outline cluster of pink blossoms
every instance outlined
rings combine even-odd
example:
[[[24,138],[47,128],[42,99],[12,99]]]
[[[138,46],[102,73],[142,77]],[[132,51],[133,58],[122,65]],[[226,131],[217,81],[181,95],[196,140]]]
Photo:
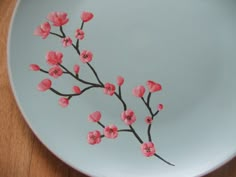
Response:
[[[79,78],[80,67],[77,63],[73,67],[73,72],[70,71],[62,65],[63,53],[56,51],[50,51],[46,53],[46,60],[47,64],[51,67],[47,71],[42,69],[39,65],[35,64],[30,64],[30,69],[34,71],[40,71],[48,74],[55,79],[61,77],[64,73],[69,74],[78,80],[90,85],[91,88],[96,86],[103,89],[104,94],[111,96],[115,95],[122,102],[124,107],[124,111],[120,115],[121,120],[131,129],[120,129],[115,125],[111,124],[106,126],[100,122],[102,115],[100,111],[96,111],[88,115],[88,120],[91,122],[97,123],[103,128],[102,132],[98,130],[90,131],[87,136],[87,140],[89,144],[94,145],[100,143],[102,138],[105,137],[110,139],[114,139],[118,137],[118,132],[130,132],[134,134],[141,144],[141,150],[144,156],[148,157],[156,155],[156,150],[154,144],[151,139],[150,130],[153,119],[163,108],[163,104],[158,104],[156,113],[153,113],[149,104],[150,98],[152,93],[157,92],[162,90],[162,86],[160,84],[150,80],[146,81],[146,89],[144,85],[140,85],[132,89],[132,93],[136,98],[141,98],[150,112],[150,115],[145,117],[145,121],[149,126],[148,134],[149,136],[149,142],[143,142],[140,138],[135,131],[132,126],[136,121],[136,115],[132,109],[127,109],[124,101],[121,96],[121,87],[124,83],[125,79],[121,76],[116,77],[116,83],[119,89],[120,90],[116,89],[115,85],[109,82],[103,84],[99,79],[97,75],[97,79],[99,84],[87,82]],[[48,14],[47,18],[50,22],[45,22],[36,28],[33,34],[39,36],[43,39],[45,39],[51,34],[60,37],[63,46],[66,47],[72,46],[76,49],[79,56],[80,61],[84,64],[88,64],[93,71],[96,77],[96,72],[89,63],[93,60],[93,54],[90,50],[85,50],[79,51],[78,41],[85,39],[85,33],[82,28],[85,23],[91,20],[95,16],[90,12],[83,12],[80,17],[82,21],[81,27],[75,30],[74,35],[78,43],[73,44],[73,40],[63,32],[62,26],[68,23],[69,19],[67,13],[63,12],[53,12]],[[59,98],[59,103],[62,107],[66,107],[69,105],[69,101],[72,96],[82,94],[86,89],[90,89],[88,87],[82,91],[79,86],[73,86],[72,89],[73,94],[68,94],[71,96],[64,96]],[[50,90],[59,95],[63,95],[52,88],[52,82],[50,79],[46,78],[39,83],[37,87],[39,91],[45,91]],[[61,34],[51,32],[51,24],[56,27],[60,27]],[[148,89],[148,93],[147,102],[144,98],[145,93],[147,89]]]
[[[68,23],[69,20],[68,17],[67,13],[63,12],[52,12],[48,14],[47,19],[51,22],[53,26],[60,27]],[[35,29],[34,34],[35,35],[42,37],[42,39],[43,39],[47,38],[51,31],[51,26],[49,22],[45,22],[43,23]],[[84,11],[81,15],[81,20],[85,23],[89,21],[93,18],[94,15],[90,12],[88,12]],[[69,36],[62,38],[62,45],[65,47],[71,46],[72,44],[72,40]],[[83,40],[85,35],[84,31],[81,29],[76,29],[75,33],[75,37],[80,40]]]

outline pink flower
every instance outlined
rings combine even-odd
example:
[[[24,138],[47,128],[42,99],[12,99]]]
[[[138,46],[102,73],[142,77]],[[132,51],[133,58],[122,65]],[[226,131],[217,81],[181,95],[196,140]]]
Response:
[[[111,96],[115,93],[115,89],[116,89],[115,85],[114,85],[110,83],[106,83],[104,86],[104,93]]]
[[[40,69],[40,67],[36,64],[32,64],[29,66],[32,71],[39,71]]]
[[[79,73],[80,67],[79,65],[75,64],[73,68],[74,71],[77,75]]]
[[[81,16],[81,20],[84,22],[88,22],[89,21],[94,17],[93,13],[84,11],[85,12],[82,12]]]
[[[151,124],[153,120],[152,117],[148,116],[145,118],[145,122],[148,124]]]
[[[85,35],[84,31],[80,29],[77,29],[75,33],[75,37],[80,40],[83,40],[84,39],[84,35]]]
[[[73,86],[72,90],[73,90],[74,93],[79,94],[81,93],[81,89],[77,86]]]
[[[62,39],[62,43],[64,47],[67,47],[72,45],[72,39],[70,37],[66,37]]]
[[[132,91],[133,95],[140,98],[143,97],[143,96],[145,92],[145,87],[141,85],[142,86],[139,86],[135,87]]]
[[[67,98],[63,97],[62,96],[59,100],[59,105],[64,108],[68,106],[69,104],[69,100]]]
[[[94,122],[99,122],[101,118],[101,112],[97,111],[92,113],[88,116],[89,121]]]
[[[136,117],[134,112],[132,111],[134,110],[128,109],[127,110],[121,113],[121,118],[125,123],[125,124],[129,125],[133,124],[136,120]]]
[[[41,38],[43,39],[48,38],[46,37],[50,34],[51,26],[48,22],[46,22],[42,24],[35,29],[34,34],[34,35],[39,36],[43,37]]]
[[[164,108],[163,104],[159,104],[157,108],[159,111],[163,110]]]
[[[124,78],[122,76],[118,76],[116,82],[117,80],[117,85],[120,86],[122,86],[124,82]]]
[[[155,148],[154,144],[151,142],[146,142],[148,143],[143,143],[141,146],[141,150],[144,156],[149,157],[154,155],[156,151]]]
[[[60,52],[53,51],[49,51],[46,55],[46,60],[49,65],[54,65],[62,63],[63,54]]]
[[[92,61],[93,57],[93,56],[92,52],[87,50],[83,50],[80,55],[80,58],[83,63],[87,63]]]
[[[161,90],[162,88],[162,86],[160,84],[150,80],[148,80],[147,83],[146,82],[148,88],[150,92],[156,92]]]
[[[87,138],[88,143],[92,145],[99,144],[101,141],[101,133],[97,130],[95,131],[92,132],[92,131],[88,133]]]
[[[49,75],[55,78],[56,78],[60,77],[63,73],[63,69],[62,71],[61,67],[57,66],[55,66],[49,69]]]
[[[113,139],[117,137],[118,135],[118,128],[114,125],[108,125],[110,126],[106,126],[104,129],[104,135],[105,137]]]
[[[48,14],[47,19],[51,21],[52,22],[54,26],[62,26],[66,24],[69,20],[67,17],[67,13],[63,12],[52,12]]]
[[[37,89],[40,91],[45,91],[51,88],[52,83],[50,79],[45,79],[43,80],[38,84]]]

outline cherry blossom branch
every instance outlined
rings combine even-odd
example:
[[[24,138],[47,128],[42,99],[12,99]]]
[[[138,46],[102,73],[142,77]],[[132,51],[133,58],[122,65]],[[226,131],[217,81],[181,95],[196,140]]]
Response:
[[[61,33],[62,33],[63,38],[67,37],[66,36],[63,30],[63,27],[61,25],[59,28]]]
[[[38,70],[44,73],[48,73],[46,74],[50,73],[48,71],[41,68]],[[67,72],[63,71],[64,74],[70,74]]]
[[[98,82],[103,86],[104,86],[103,82],[101,81],[97,73],[90,63],[87,63],[87,64],[94,74]]]
[[[152,117],[153,119],[153,115],[154,115],[151,108],[148,103],[147,103],[143,97],[141,97],[142,100],[146,106],[150,113],[150,114]]]
[[[118,93],[116,92],[114,93],[117,98],[119,99],[123,106],[123,109],[124,111],[127,110],[127,106],[125,102],[122,98],[120,94],[116,94]]]
[[[118,94],[121,99],[122,99],[121,89],[120,85],[118,89]]]
[[[99,86],[91,86],[87,87],[82,90],[81,91],[80,93],[68,94],[62,93],[58,91],[51,87],[50,90],[56,94],[60,96],[70,97],[77,96],[78,96],[82,94],[86,91],[90,89],[98,87]]]
[[[66,67],[61,64],[58,65],[61,67],[69,74],[74,78],[79,81],[85,84],[99,87],[103,87],[103,86],[98,84],[86,81],[80,78],[79,77],[79,76],[74,74],[67,69]]]
[[[76,43],[76,47],[75,45],[76,49],[79,49],[79,41],[81,40],[77,39]],[[82,21],[80,29],[82,30],[84,25],[84,21]],[[79,53],[80,55],[80,52]]]
[[[136,132],[132,126],[133,125],[129,125],[130,128],[132,132],[137,139],[142,145],[143,141]]]
[[[153,114],[153,112],[150,106],[150,103],[151,93],[150,91],[147,98],[147,102],[145,101],[143,97],[141,97],[142,100],[146,106],[149,111],[151,115],[152,121],[154,118],[157,114],[159,111],[157,111],[157,113]],[[150,142],[152,142],[151,131],[152,123],[150,123],[147,130],[148,138]]]
[[[50,34],[56,36],[60,38],[65,38],[66,37],[62,27],[61,26],[60,30],[62,34],[62,35],[52,32],[50,32]],[[76,46],[73,42],[72,45],[73,47],[80,56],[80,50],[78,48],[78,43],[77,45],[78,41],[77,39]]]
[[[51,61],[47,58],[51,65],[58,65],[62,68],[56,68],[53,74],[57,74],[58,70],[62,73],[62,72],[70,75],[74,78],[80,82],[89,86],[82,90],[78,87],[74,85],[73,89],[75,93],[69,94],[62,93],[58,91],[51,87],[51,80],[45,78],[38,86],[39,91],[45,91],[49,89],[56,94],[62,96],[69,98],[62,98],[59,102],[63,108],[68,105],[68,100],[75,96],[79,96],[88,90],[94,88],[104,88],[104,93],[111,96],[114,94],[123,105],[122,120],[128,125],[129,129],[119,129],[114,125],[106,126],[99,121],[101,114],[99,111],[93,113],[90,118],[93,122],[97,122],[104,130],[104,135],[101,135],[99,131],[89,132],[89,144],[96,144],[101,141],[98,137],[102,138],[106,136],[108,138],[115,138],[118,136],[118,132],[129,132],[133,134],[141,145],[142,151],[145,156],[149,157],[153,155],[168,164],[174,166],[174,165],[164,159],[157,154],[156,153],[154,145],[152,142],[151,133],[151,122],[150,123],[147,130],[149,141],[144,143],[141,138],[135,130],[132,125],[136,121],[136,117],[134,113],[131,109],[127,109],[126,103],[122,97],[121,90],[120,86],[124,83],[124,78],[117,82],[119,87],[117,93],[115,90],[115,85],[108,83],[103,83],[100,78],[98,74],[94,68],[89,62],[93,59],[93,53],[87,50],[80,51],[79,47],[79,43],[84,37],[83,26],[84,28],[84,23],[89,21],[93,18],[93,14],[89,12],[83,12],[81,16],[82,22],[80,29],[76,29],[76,43],[74,44],[70,38],[66,36],[62,26],[68,22],[67,14],[63,12],[63,14],[55,12],[48,15],[48,19],[52,22],[54,26],[59,26],[60,34],[55,33],[50,31],[52,26],[47,22],[38,27],[37,28],[34,34],[41,36],[44,39],[50,34],[60,38],[63,38],[62,42],[64,47],[73,46],[80,58],[83,63],[86,63],[93,73],[96,78],[97,83],[89,82],[80,78],[79,79],[78,68],[80,66],[74,66],[78,69],[74,69],[75,74],[69,71],[66,67],[61,64],[62,53],[58,52],[50,53],[55,56]],[[158,107],[162,107],[154,113],[150,105],[151,93],[161,90],[161,85],[152,81],[147,81],[147,85],[150,91],[148,95],[146,101],[143,97],[145,90],[144,86],[140,86],[133,92],[135,96],[141,98],[150,113],[151,117],[149,117],[149,120],[152,121],[159,112],[164,107],[160,103]],[[51,76],[51,71],[48,71],[45,70],[36,65],[32,65],[31,68],[35,71],[39,70],[44,73],[50,73]],[[55,58],[59,62],[54,62]],[[60,69],[64,69],[64,71]]]
[[[151,106],[150,105],[151,92],[149,92],[147,98],[147,105]]]
[[[132,132],[132,130],[128,129],[122,129],[118,130],[118,132]],[[106,136],[104,135],[99,136],[102,138],[103,138]]]
[[[103,128],[105,128],[105,124],[104,126],[100,121],[96,122]]]
[[[64,37],[56,33],[52,32],[49,33],[52,35],[54,35],[58,37],[62,38]]]
[[[175,166],[175,165],[167,161],[157,154],[155,153],[154,155],[161,160],[168,164],[168,165]]]

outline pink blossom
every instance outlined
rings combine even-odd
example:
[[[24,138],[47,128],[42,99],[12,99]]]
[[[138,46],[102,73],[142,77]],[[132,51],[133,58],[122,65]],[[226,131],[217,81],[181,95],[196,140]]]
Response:
[[[68,106],[69,105],[69,101],[68,98],[62,97],[59,99],[59,105],[64,108]]]
[[[62,39],[62,43],[64,47],[67,47],[72,45],[72,39],[70,37],[66,37]]]
[[[85,12],[82,12],[81,16],[81,20],[84,22],[88,22],[89,21],[94,17],[93,13],[84,11]]]
[[[85,35],[84,31],[80,29],[77,29],[75,33],[75,37],[80,40],[83,40],[84,39],[84,35]]]
[[[87,50],[83,50],[80,55],[80,58],[83,63],[87,63],[92,61],[93,57],[93,56],[92,52]]]
[[[48,38],[46,37],[50,34],[51,26],[48,22],[46,22],[42,24],[35,29],[34,34],[34,35],[39,36],[43,37],[41,38],[43,39]]]
[[[132,111],[134,110],[128,109],[127,110],[121,113],[121,118],[125,123],[125,124],[129,125],[133,124],[136,120],[136,117],[134,112]]]
[[[55,78],[56,78],[60,77],[63,73],[63,69],[62,71],[61,67],[57,66],[55,66],[49,69],[49,75]]]
[[[115,93],[115,89],[116,89],[115,85],[114,85],[110,83],[106,83],[104,86],[104,93],[111,96]]]
[[[76,86],[72,86],[74,87],[72,89],[74,93],[79,94],[81,93],[81,91],[80,87]]]
[[[141,144],[141,150],[144,156],[149,157],[154,155],[156,151],[155,148],[154,144],[152,142],[149,142]]]
[[[157,108],[159,111],[163,110],[164,109],[164,105],[163,104],[159,104]]]
[[[87,138],[88,143],[92,145],[99,144],[101,141],[101,133],[97,130],[95,131],[92,132],[92,131],[88,133]]]
[[[106,126],[104,129],[104,135],[105,137],[113,139],[117,137],[118,135],[118,130],[117,126],[113,125],[108,125],[110,126]]]
[[[78,75],[80,68],[80,66],[76,64],[75,64],[73,68],[73,69],[76,75],[77,73]]]
[[[62,63],[63,54],[60,52],[53,51],[49,51],[46,55],[46,60],[49,65],[54,65]]]
[[[45,91],[51,88],[52,83],[50,79],[45,79],[43,80],[38,84],[37,89],[40,91]]]
[[[66,24],[69,20],[67,17],[67,13],[63,12],[52,12],[48,14],[47,19],[51,21],[52,22],[54,26],[62,26]]]
[[[133,95],[140,98],[143,97],[143,96],[145,92],[145,87],[141,85],[142,86],[139,86],[135,87],[132,91]]]
[[[153,120],[151,116],[147,116],[145,119],[145,121],[147,124],[151,124]]]
[[[29,66],[32,71],[39,71],[40,69],[39,65],[35,64],[30,64],[30,66]]]
[[[89,121],[94,122],[99,122],[101,118],[101,112],[97,111],[92,113],[88,116]]]
[[[148,88],[150,92],[156,92],[161,90],[162,88],[162,86],[160,84],[150,80],[148,80],[147,83],[146,82]]]
[[[120,86],[122,86],[124,82],[124,78],[122,76],[118,76],[116,82],[117,80],[117,85]]]

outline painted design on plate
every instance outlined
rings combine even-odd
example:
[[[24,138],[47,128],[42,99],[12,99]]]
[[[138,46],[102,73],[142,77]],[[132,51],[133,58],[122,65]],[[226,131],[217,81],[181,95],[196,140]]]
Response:
[[[132,133],[140,144],[140,149],[143,155],[147,157],[155,156],[167,164],[175,166],[157,154],[152,138],[151,130],[154,120],[158,114],[163,108],[163,104],[158,104],[155,110],[151,109],[150,100],[153,93],[161,91],[163,87],[159,83],[149,80],[146,83],[146,88],[144,85],[140,85],[132,89],[132,94],[143,102],[149,113],[144,120],[144,124],[146,121],[147,127],[147,133],[148,141],[145,142],[137,133],[133,125],[135,122],[137,117],[134,111],[128,107],[122,95],[122,90],[125,80],[122,76],[117,76],[116,85],[112,83],[102,81],[94,67],[91,63],[94,57],[92,52],[88,50],[80,50],[80,43],[87,35],[83,30],[84,25],[95,17],[93,13],[84,11],[80,17],[82,21],[80,28],[76,29],[74,35],[76,42],[73,44],[72,38],[66,35],[64,31],[63,26],[69,22],[68,14],[64,12],[51,12],[47,17],[48,21],[42,24],[35,29],[34,34],[41,37],[42,39],[46,39],[50,34],[61,39],[61,42],[64,47],[73,47],[79,56],[81,63],[87,65],[89,70],[91,71],[96,79],[96,82],[91,82],[80,77],[80,66],[76,63],[71,71],[63,63],[63,53],[59,51],[49,51],[46,55],[46,63],[52,67],[47,70],[43,69],[37,64],[31,64],[29,68],[33,71],[40,71],[47,74],[55,79],[56,79],[66,74],[77,80],[79,84],[86,86],[82,89],[77,85],[72,87],[72,93],[63,93],[52,87],[52,81],[48,78],[42,80],[37,86],[38,90],[43,92],[48,90],[60,96],[58,103],[62,107],[66,107],[70,104],[70,99],[83,94],[91,89],[102,89],[105,95],[112,96],[119,100],[123,107],[123,110],[120,115],[120,119],[127,125],[127,129],[120,129],[115,125],[106,125],[101,121],[102,115],[100,111],[91,112],[88,116],[88,120],[97,124],[104,130],[102,131],[96,130],[88,132],[87,139],[89,144],[93,145],[101,143],[102,139],[105,138],[114,139],[118,137],[119,133]],[[52,32],[52,26],[59,28],[59,33]]]

